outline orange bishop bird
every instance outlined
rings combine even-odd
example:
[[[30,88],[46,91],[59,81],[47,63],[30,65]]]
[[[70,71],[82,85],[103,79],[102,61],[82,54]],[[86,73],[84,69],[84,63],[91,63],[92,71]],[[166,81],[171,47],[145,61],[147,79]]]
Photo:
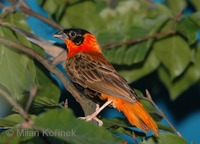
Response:
[[[96,103],[102,105],[94,113],[84,118],[88,121],[93,119],[99,122],[99,126],[100,125],[104,124],[96,117],[101,110],[108,106],[115,108],[119,111],[124,113],[131,125],[135,126],[145,132],[152,130],[155,136],[158,136],[158,127],[157,125],[150,115],[144,108],[135,92],[130,87],[126,80],[118,73],[107,59],[103,55],[100,47],[94,35],[87,31],[88,30],[71,28],[62,30],[54,34],[54,37],[61,39],[65,42],[68,50],[67,59],[65,65],[65,69],[69,77],[73,82],[76,88],[88,98],[92,100]]]

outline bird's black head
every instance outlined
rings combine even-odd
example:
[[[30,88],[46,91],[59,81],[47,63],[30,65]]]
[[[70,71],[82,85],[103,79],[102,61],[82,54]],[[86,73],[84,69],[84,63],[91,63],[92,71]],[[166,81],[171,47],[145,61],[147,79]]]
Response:
[[[55,37],[60,39],[64,41],[66,41],[66,39],[68,39],[75,43],[76,45],[80,45],[83,41],[84,39],[84,35],[87,34],[91,33],[86,30],[82,29],[71,28],[69,29],[64,29],[55,33],[54,36]]]

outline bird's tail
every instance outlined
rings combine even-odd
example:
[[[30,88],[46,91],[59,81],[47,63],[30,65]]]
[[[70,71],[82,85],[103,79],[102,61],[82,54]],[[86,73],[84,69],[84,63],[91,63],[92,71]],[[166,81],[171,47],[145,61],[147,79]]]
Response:
[[[135,103],[134,104],[129,102],[124,101],[119,104],[120,103],[116,103],[116,108],[120,111],[122,111],[130,123],[130,124],[134,125],[145,132],[149,132],[147,131],[152,130],[155,136],[158,136],[158,127],[157,125],[150,115],[144,108],[143,106],[139,101]]]
[[[145,132],[152,130],[155,136],[158,136],[158,127],[157,125],[150,115],[144,108],[142,104],[138,101],[134,103],[131,103],[129,102],[116,97],[110,96],[105,94],[101,94],[101,98],[109,100],[108,99],[112,100],[112,103],[113,107],[124,113],[124,114],[130,123],[131,125],[135,126]]]

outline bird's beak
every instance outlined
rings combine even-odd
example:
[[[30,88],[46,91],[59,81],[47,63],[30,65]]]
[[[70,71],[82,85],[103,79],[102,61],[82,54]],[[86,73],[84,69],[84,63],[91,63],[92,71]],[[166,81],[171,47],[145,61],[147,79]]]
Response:
[[[58,38],[65,41],[65,40],[69,38],[66,33],[63,32],[63,30],[56,32],[54,35],[55,38]]]

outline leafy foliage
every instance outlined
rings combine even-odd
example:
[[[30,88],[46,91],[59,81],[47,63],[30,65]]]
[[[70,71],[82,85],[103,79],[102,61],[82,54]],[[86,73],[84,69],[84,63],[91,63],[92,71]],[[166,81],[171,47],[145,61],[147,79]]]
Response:
[[[0,140],[1,143],[5,142],[7,137],[8,136],[12,136],[15,138],[12,138],[10,142],[13,143],[21,143],[25,142],[29,143],[34,141],[36,143],[42,142],[43,141],[42,137],[39,137],[39,135],[44,135],[50,142],[52,138],[58,139],[59,141],[71,143],[79,143],[83,142],[88,144],[93,143],[96,141],[100,144],[103,143],[113,143],[120,144],[122,140],[119,138],[115,137],[108,131],[105,128],[96,126],[91,123],[86,122],[82,120],[76,119],[73,115],[72,111],[68,109],[69,110],[63,109],[54,109],[56,110],[51,110],[38,116],[34,116],[34,124],[31,129],[18,129],[20,128],[9,129],[0,135],[3,137]],[[14,126],[20,122],[21,122],[22,124],[23,120],[20,116],[15,114],[0,120],[0,126],[3,127]],[[34,138],[38,136],[37,140]],[[21,138],[18,137],[21,135]],[[104,137],[104,139],[101,138]]]
[[[53,0],[37,0],[42,8],[48,12],[50,18],[64,27],[77,27],[84,28],[94,33],[103,49],[104,54],[116,67],[119,72],[131,83],[144,77],[156,71],[157,76],[167,89],[172,100],[176,99],[185,91],[200,80],[200,52],[197,40],[197,34],[200,26],[198,9],[200,9],[198,0],[191,0],[189,3],[194,6],[194,13],[186,15],[181,15],[181,10],[183,10],[188,6],[186,0],[181,1],[177,0],[167,0],[165,4],[149,3],[143,1],[133,0],[129,1],[117,0],[92,0],[88,1],[76,0],[61,0],[57,1]],[[160,124],[162,118],[150,102],[143,99],[143,95],[139,96],[144,106],[156,121],[161,131],[158,138],[151,136],[147,138],[146,134],[135,128],[131,127],[125,118],[102,119],[104,123],[104,127],[100,128],[94,125],[75,118],[71,111],[63,108],[62,104],[58,103],[60,92],[57,86],[44,69],[31,58],[21,52],[10,49],[2,44],[0,44],[0,91],[6,89],[8,94],[15,99],[25,108],[29,94],[34,85],[38,85],[39,89],[30,108],[31,117],[33,124],[27,129],[20,128],[19,125],[24,124],[24,120],[15,112],[7,117],[0,119],[0,127],[6,130],[1,134],[0,143],[6,143],[9,138],[9,143],[45,143],[44,141],[59,143],[121,143],[122,139],[112,133],[124,134],[132,137],[134,132],[137,138],[141,139],[141,144],[154,144],[156,143],[161,144],[175,143],[184,144],[187,142],[182,138],[178,137],[170,127]],[[0,36],[25,45],[41,53],[40,47],[34,45],[22,35],[12,30],[12,26],[16,26],[30,32],[30,28],[26,23],[26,16],[19,10],[6,16],[2,11],[3,22],[0,25]],[[62,134],[70,133],[73,128],[76,136],[72,137],[63,135]],[[18,136],[23,130],[32,135]],[[47,133],[44,133],[45,129]],[[59,132],[65,132],[60,134]]]
[[[173,143],[182,144],[187,144],[187,142],[181,138],[179,137],[175,137],[174,135],[168,134],[161,134],[160,133],[159,138],[154,139],[156,138],[149,138],[146,140],[145,140],[139,144],[156,144],[154,143],[159,144],[169,144]]]
[[[130,82],[137,80],[155,71],[159,72],[158,76],[168,90],[172,100],[175,100],[182,93],[199,80],[199,78],[191,80],[190,84],[187,83],[185,78],[184,73],[189,70],[193,62],[198,63],[195,59],[195,52],[197,48],[197,34],[199,27],[198,16],[199,16],[198,12],[188,15],[177,17],[180,11],[186,8],[187,4],[185,0],[180,2],[179,1],[167,0],[166,5],[154,3],[150,6],[145,3],[136,0],[128,1],[116,1],[115,3],[103,1],[74,1],[72,0],[65,4],[66,8],[59,3],[51,1],[43,1],[42,6],[56,21],[65,27],[79,27],[87,29],[96,35],[100,44],[102,45],[104,54],[112,63],[117,65],[116,67],[121,74]],[[144,41],[136,42],[133,44],[119,46],[107,49],[107,47],[111,46],[116,43],[125,42],[132,39],[150,36],[157,33],[170,31],[174,29],[175,33],[169,36],[157,36],[157,39],[150,38]],[[51,3],[54,3],[54,7],[61,10],[62,12],[50,10],[46,7]],[[191,2],[198,11],[197,2],[195,0]],[[169,85],[174,85],[176,82],[181,88],[170,87]],[[163,75],[166,76],[167,81],[163,80]],[[177,82],[177,79],[182,79],[182,82]],[[188,73],[187,73],[188,77],[194,77]]]
[[[16,52],[1,44],[0,47],[1,47],[0,52],[0,71],[1,75],[0,80],[0,84],[6,87],[9,91],[13,97],[18,98],[23,95],[24,90],[25,91],[29,91],[33,85],[34,85],[36,76],[36,72],[33,60],[27,56],[21,53]],[[17,34],[13,36],[13,31],[7,27],[0,26],[0,35],[4,37],[20,43],[23,43],[24,45],[31,46],[31,43],[25,38]],[[9,19],[13,19],[13,17],[19,18],[21,16],[18,14],[11,14],[9,18],[5,19],[9,22],[12,21]],[[22,19],[24,23],[17,24],[20,25],[18,26],[24,27],[25,19]]]

